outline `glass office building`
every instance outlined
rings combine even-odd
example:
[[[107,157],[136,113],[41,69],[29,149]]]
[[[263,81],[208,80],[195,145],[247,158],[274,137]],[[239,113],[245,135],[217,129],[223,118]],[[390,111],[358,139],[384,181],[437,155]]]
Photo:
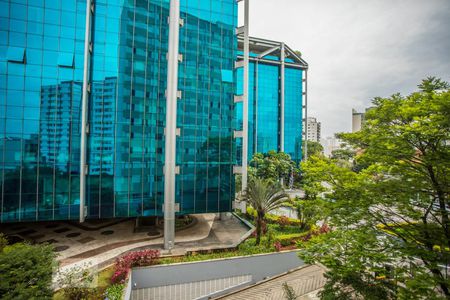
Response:
[[[84,200],[87,218],[102,218],[162,215],[164,196],[164,139],[166,96],[169,0],[96,0],[87,13],[85,0],[12,0],[0,2],[0,191],[1,195],[0,222],[48,220],[78,220],[80,216],[80,176],[86,173],[86,196]],[[180,9],[183,22],[180,28],[179,47],[180,56],[178,82],[181,97],[177,103],[177,126],[179,130],[176,146],[176,160],[179,170],[176,180],[176,198],[181,214],[230,211],[234,193],[233,167],[236,163],[236,145],[233,135],[237,122],[233,97],[236,90],[233,72],[238,46],[235,30],[237,21],[236,0],[182,0]],[[86,132],[82,130],[82,110],[84,83],[88,91]],[[81,138],[84,134],[86,138],[86,169],[80,170]],[[86,23],[90,34],[89,52],[85,51]],[[88,81],[84,80],[84,57],[88,57]]]
[[[250,161],[254,153],[259,152],[266,153],[271,150],[286,152],[298,163],[302,158],[302,122],[303,116],[305,71],[308,67],[307,63],[302,59],[300,55],[283,43],[258,38],[250,37],[249,70],[248,141],[248,157]],[[237,95],[243,95],[243,68],[239,67],[236,72],[237,82]],[[239,102],[236,112],[238,123],[242,127],[242,102]],[[243,38],[239,37],[239,48],[238,59],[243,60]],[[242,151],[238,143],[238,152]]]

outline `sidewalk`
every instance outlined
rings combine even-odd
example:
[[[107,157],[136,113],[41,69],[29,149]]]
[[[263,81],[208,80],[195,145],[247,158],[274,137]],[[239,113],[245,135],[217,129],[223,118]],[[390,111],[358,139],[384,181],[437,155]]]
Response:
[[[189,251],[197,251],[232,247],[236,246],[244,235],[249,234],[250,229],[234,216],[230,214],[221,220],[217,219],[216,214],[194,215],[198,222],[193,226],[176,233],[175,244],[175,248],[170,252],[163,250],[163,236],[148,240],[131,243],[118,247],[89,255],[78,254],[61,260],[62,270],[77,266],[88,266],[101,268],[113,262],[116,257],[128,251],[148,248],[161,250],[162,256],[183,255]],[[129,239],[132,233],[123,235]],[[132,235],[140,236],[143,233],[136,233]]]

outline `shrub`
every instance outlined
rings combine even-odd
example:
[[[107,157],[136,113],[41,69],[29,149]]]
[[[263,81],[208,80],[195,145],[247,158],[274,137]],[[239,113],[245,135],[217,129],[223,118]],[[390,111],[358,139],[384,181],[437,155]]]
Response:
[[[331,228],[325,223],[320,227],[319,232],[320,234],[327,233],[331,231]]]
[[[307,233],[296,233],[292,234],[286,234],[277,236],[276,241],[278,242],[284,247],[291,245],[294,245],[296,242],[297,241],[302,239]]]
[[[278,224],[281,226],[299,226],[302,224],[300,220],[292,218],[289,218],[285,216],[279,216],[272,214],[266,214],[265,217],[265,221],[269,224]],[[255,209],[254,209],[250,206],[248,206],[246,210],[246,217],[252,220],[255,220],[257,214]],[[284,225],[283,225],[279,222],[284,222]]]
[[[294,289],[285,282],[284,282],[282,286],[285,297],[286,300],[294,300],[298,299],[298,297],[295,293]]]
[[[3,233],[0,233],[0,254],[3,250],[3,248],[7,246],[7,241],[6,237],[4,237]]]
[[[278,216],[271,214],[266,214],[265,220],[266,218],[267,223],[272,224],[279,224],[280,226],[279,219],[282,218],[286,218],[286,219],[288,223],[287,225],[294,226],[300,226],[301,224],[300,220],[295,219],[291,218],[288,218],[284,216]]]
[[[146,250],[131,252],[126,254],[116,259],[115,266],[115,271],[111,279],[113,283],[124,283],[128,275],[130,268],[135,267],[143,266],[147,266],[155,264],[155,259],[160,256],[159,250],[148,249],[150,250]]]
[[[281,229],[284,229],[285,226],[291,225],[289,218],[285,216],[280,216],[277,220],[277,222],[280,226]]]
[[[124,284],[114,284],[110,286],[105,290],[104,297],[109,300],[121,300],[123,297],[123,292],[125,287]]]
[[[252,206],[247,206],[246,210],[246,214],[248,218],[253,220],[256,219],[257,215],[257,214],[256,210],[251,207]]]
[[[47,299],[52,297],[53,293],[51,288],[52,280],[52,274],[55,264],[55,255],[53,251],[53,247],[48,245],[31,245],[22,243],[18,243],[13,245],[5,246],[0,253],[0,299]]]
[[[87,265],[83,266],[75,267],[69,269],[69,270],[58,273],[58,283],[60,287],[65,299],[77,300],[80,299],[86,299],[90,297],[92,292],[94,292],[93,287],[94,277],[93,273],[89,269]]]
[[[281,252],[280,251],[282,247],[281,243],[278,241],[274,243],[274,247],[277,252]]]

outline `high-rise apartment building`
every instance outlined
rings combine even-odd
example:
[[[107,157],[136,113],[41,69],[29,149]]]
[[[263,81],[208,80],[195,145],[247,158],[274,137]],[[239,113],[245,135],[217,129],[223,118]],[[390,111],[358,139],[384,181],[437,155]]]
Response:
[[[321,122],[318,122],[316,118],[312,117],[309,117],[306,119],[307,133],[306,139],[309,141],[320,142],[321,136]]]
[[[355,110],[356,109],[352,109],[352,132],[356,132],[361,130],[363,122],[364,122],[365,113],[360,113]]]

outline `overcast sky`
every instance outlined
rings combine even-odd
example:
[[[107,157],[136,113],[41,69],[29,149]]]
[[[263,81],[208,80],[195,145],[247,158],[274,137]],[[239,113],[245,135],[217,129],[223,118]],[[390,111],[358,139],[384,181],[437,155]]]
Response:
[[[331,136],[336,132],[351,131],[351,108],[362,110],[370,105],[371,99],[377,96],[388,96],[397,92],[407,94],[414,90],[421,79],[431,75],[450,81],[450,0],[250,0],[250,35],[284,42],[293,49],[301,51],[305,60],[309,63],[308,82],[309,115],[316,117],[322,122],[322,136]]]

